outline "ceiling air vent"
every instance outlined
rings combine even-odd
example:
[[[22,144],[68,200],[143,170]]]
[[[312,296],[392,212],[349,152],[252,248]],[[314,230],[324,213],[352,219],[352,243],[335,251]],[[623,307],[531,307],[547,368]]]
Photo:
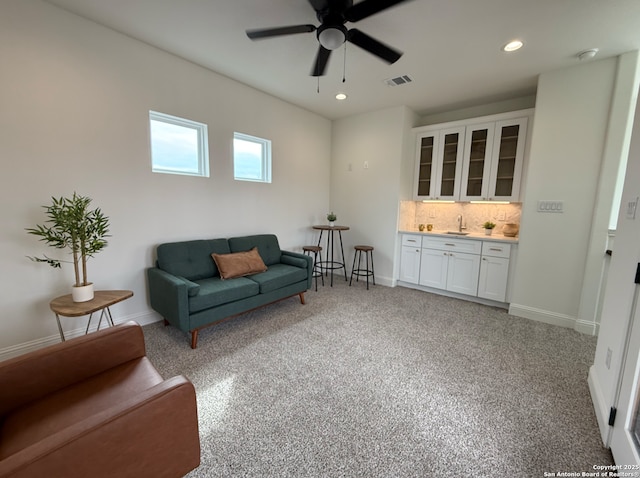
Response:
[[[391,78],[384,80],[387,86],[397,86],[409,83],[413,81],[412,78],[407,75],[403,75],[393,78]]]

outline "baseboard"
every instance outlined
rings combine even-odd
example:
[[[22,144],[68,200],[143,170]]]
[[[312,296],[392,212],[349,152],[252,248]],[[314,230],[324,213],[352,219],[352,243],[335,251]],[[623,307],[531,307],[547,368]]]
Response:
[[[575,330],[584,334],[597,336],[599,332],[599,324],[593,322],[587,321],[580,319],[576,319],[574,328]]]
[[[604,446],[608,448],[610,445],[610,440],[611,428],[608,424],[608,419],[610,411],[610,406],[606,403],[602,393],[602,389],[599,383],[595,370],[595,366],[592,365],[589,370],[588,381],[590,393],[602,440]]]
[[[0,349],[0,361],[1,361],[33,351],[41,348],[55,344],[60,342],[60,336],[57,332],[56,334]],[[122,316],[114,319],[115,324],[121,323],[133,320],[143,326],[163,320],[158,314],[151,310],[143,312],[122,317]],[[80,336],[85,334],[85,327],[72,330],[65,330],[65,338],[68,339]],[[93,332],[97,329],[97,321],[94,320],[95,325],[92,325],[88,331]],[[105,328],[104,323],[101,328]]]
[[[509,314],[520,317],[553,325],[561,326],[567,328],[576,328],[576,318],[567,315],[536,308],[511,303],[509,309]]]

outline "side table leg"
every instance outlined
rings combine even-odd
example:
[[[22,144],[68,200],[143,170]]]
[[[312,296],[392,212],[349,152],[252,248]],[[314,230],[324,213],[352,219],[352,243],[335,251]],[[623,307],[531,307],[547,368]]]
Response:
[[[89,318],[85,332],[85,335],[87,335],[89,330],[90,325],[92,318],[93,313],[92,312],[89,316]]]
[[[109,307],[106,307],[107,318],[109,323],[110,323],[111,327],[115,326],[114,325],[114,323],[111,312]]]
[[[65,341],[65,337],[62,329],[60,319],[58,313],[55,313],[57,324],[62,343],[63,342]]]

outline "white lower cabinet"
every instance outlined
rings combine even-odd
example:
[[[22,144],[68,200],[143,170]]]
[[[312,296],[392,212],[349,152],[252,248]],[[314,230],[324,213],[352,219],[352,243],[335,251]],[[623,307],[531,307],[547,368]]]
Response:
[[[477,291],[480,257],[481,242],[465,240],[450,240],[445,238],[431,237],[424,237],[422,244],[419,284],[428,287],[442,289],[458,293],[475,296]]]
[[[435,289],[439,289],[498,302],[506,303],[511,249],[511,244],[473,239],[460,239],[437,236],[402,234],[399,281]]]
[[[504,244],[489,242],[484,242],[483,246],[477,297],[479,297],[505,303],[508,282],[508,278],[511,247],[509,244]]]
[[[399,280],[410,283],[415,284],[419,283],[421,243],[422,238],[418,235],[403,235],[400,263],[400,269]]]
[[[447,280],[447,285],[446,290],[462,294],[476,296],[478,288],[478,281],[480,265],[480,256],[474,254],[460,253],[449,253]]]

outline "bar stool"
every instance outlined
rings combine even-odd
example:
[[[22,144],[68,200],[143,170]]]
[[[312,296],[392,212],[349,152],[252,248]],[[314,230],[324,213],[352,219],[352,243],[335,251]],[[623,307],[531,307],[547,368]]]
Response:
[[[305,254],[310,256],[313,252],[313,266],[312,277],[315,278],[315,290],[318,290],[317,278],[320,277],[322,281],[322,285],[324,286],[324,278],[319,264],[322,260],[322,254],[321,256],[322,246],[316,246],[310,245],[308,246],[303,246],[303,251]]]
[[[354,259],[351,274],[349,285],[351,285],[354,274],[357,282],[359,277],[366,277],[367,287],[367,291],[369,288],[369,277],[371,276],[373,281],[373,285],[375,285],[375,281],[373,259],[373,252],[374,248],[372,246],[364,245],[357,245],[353,247],[355,248]],[[361,268],[361,256],[363,252],[365,253],[366,265],[366,269]],[[357,260],[357,269],[356,266],[356,258]]]

